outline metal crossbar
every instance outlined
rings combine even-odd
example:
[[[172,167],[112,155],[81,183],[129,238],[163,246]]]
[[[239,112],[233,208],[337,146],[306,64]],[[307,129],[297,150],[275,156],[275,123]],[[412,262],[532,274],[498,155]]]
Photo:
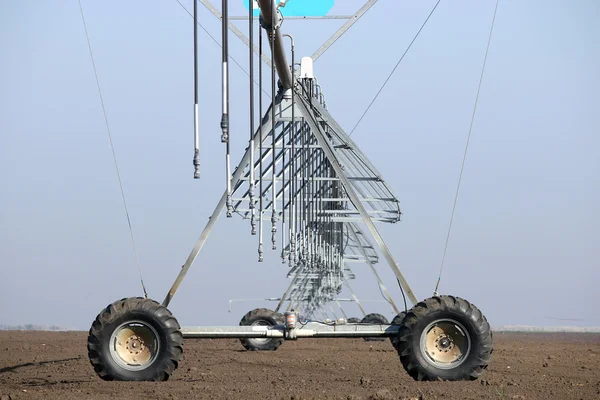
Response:
[[[308,19],[323,20],[345,20],[347,21],[322,44],[315,52],[312,57],[315,62],[321,56],[339,39],[363,16],[367,13],[367,11],[376,4],[378,0],[366,0],[364,4],[352,15],[309,16],[286,17],[286,19],[295,20],[304,20]],[[210,0],[193,0],[198,1],[218,19],[222,21],[222,13],[214,6]],[[228,27],[245,45],[250,46],[249,38],[230,21]],[[270,57],[262,53],[261,58],[270,68],[272,66]],[[228,20],[248,20],[247,16],[230,16]],[[252,49],[255,54],[259,54],[259,50],[253,45]],[[253,18],[258,20],[258,17]]]

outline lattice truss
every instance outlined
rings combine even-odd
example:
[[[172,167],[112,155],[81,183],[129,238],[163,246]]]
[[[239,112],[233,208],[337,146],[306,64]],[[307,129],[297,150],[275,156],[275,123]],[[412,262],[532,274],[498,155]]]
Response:
[[[359,308],[365,313],[347,281],[355,278],[350,266],[354,262],[366,263],[375,276],[381,292],[397,314],[398,310],[374,267],[382,254],[396,277],[403,295],[415,305],[417,300],[393,257],[376,228],[374,222],[394,223],[400,220],[401,213],[398,201],[375,168],[328,112],[322,90],[312,75],[312,64],[378,1],[368,0],[351,16],[327,16],[322,18],[346,19],[345,23],[310,57],[304,57],[298,70],[294,61],[294,42],[292,37],[281,33],[282,16],[278,9],[286,3],[272,0],[259,0],[261,29],[266,31],[272,59],[262,52],[262,34],[257,49],[251,36],[247,37],[207,0],[197,0],[222,21],[223,63],[223,89],[222,140],[226,145],[227,187],[163,302],[168,305],[207,239],[224,209],[228,217],[238,215],[250,222],[250,232],[258,237],[258,260],[263,261],[267,246],[272,248],[289,267],[288,276],[291,282],[275,311],[279,311],[284,301],[289,301],[288,309],[293,308],[309,316],[328,302],[336,300],[343,284],[347,286]],[[271,68],[272,103],[262,118],[260,126],[251,136],[244,156],[232,174],[230,169],[228,54],[227,46],[228,28]],[[199,177],[198,123],[195,123],[195,177]],[[292,63],[288,64],[283,41],[284,35],[291,39]],[[275,70],[279,78],[279,92],[275,95]],[[250,83],[250,110],[254,114],[252,87]],[[251,17],[248,16],[249,32],[253,32]],[[198,105],[195,99],[195,121],[197,121]],[[302,65],[306,60],[308,68],[304,72]],[[249,76],[254,77],[251,61]],[[378,253],[370,240],[376,241]],[[227,2],[223,2],[224,12]]]
[[[377,252],[367,236],[363,234],[358,223],[362,219],[334,168],[333,162],[339,165],[373,221],[394,223],[400,220],[401,213],[398,201],[377,170],[328,112],[322,91],[313,79],[297,79],[294,90],[281,90],[267,111],[255,136],[253,152],[237,167],[244,171],[233,187],[232,195],[228,202],[228,215],[236,214],[249,221],[251,233],[258,235],[258,260],[262,261],[266,246],[276,250],[284,263],[289,265],[288,277],[293,279],[285,297],[291,299],[290,306],[309,315],[324,304],[334,300],[341,291],[343,281],[355,278],[349,264],[359,262],[372,265],[378,262]],[[333,158],[327,156],[324,146],[333,151]],[[322,135],[315,134],[315,127]]]

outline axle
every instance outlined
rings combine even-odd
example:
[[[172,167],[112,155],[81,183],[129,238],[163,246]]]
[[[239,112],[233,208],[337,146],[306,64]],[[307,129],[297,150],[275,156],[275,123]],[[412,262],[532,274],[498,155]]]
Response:
[[[266,326],[224,326],[202,327],[183,327],[182,331],[184,338],[198,338],[211,339],[234,338],[281,338],[292,340],[299,338],[329,338],[338,337],[353,338],[376,337],[397,337],[399,326],[395,325],[351,324],[328,324],[316,322],[307,322],[306,324],[290,328],[284,325]]]

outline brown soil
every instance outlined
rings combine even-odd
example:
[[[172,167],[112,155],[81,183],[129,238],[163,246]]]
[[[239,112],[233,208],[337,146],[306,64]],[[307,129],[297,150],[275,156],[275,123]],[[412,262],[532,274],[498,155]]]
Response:
[[[415,382],[405,373],[390,342],[367,342],[357,339],[307,339],[284,343],[277,352],[246,352],[237,340],[186,340],[184,359],[169,382],[104,382],[96,376],[87,358],[86,347],[86,333],[16,332],[0,332],[0,399],[120,399],[143,398],[178,399],[201,398],[246,399],[443,399],[600,399],[600,334],[536,334],[496,333],[494,354],[489,368],[479,380],[468,382]]]

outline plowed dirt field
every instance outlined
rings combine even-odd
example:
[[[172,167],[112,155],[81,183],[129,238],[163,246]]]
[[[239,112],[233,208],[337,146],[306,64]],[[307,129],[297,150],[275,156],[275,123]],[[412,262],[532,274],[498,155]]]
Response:
[[[214,399],[516,399],[600,399],[600,334],[540,334],[498,333],[494,334],[495,348],[490,366],[479,380],[468,382],[414,382],[404,371],[390,342],[368,342],[358,339],[307,339],[285,343],[275,352],[248,352],[235,340],[185,340],[184,360],[168,382],[104,382],[96,376],[87,358],[86,332],[32,332],[0,331],[0,399],[182,399],[199,398]]]

